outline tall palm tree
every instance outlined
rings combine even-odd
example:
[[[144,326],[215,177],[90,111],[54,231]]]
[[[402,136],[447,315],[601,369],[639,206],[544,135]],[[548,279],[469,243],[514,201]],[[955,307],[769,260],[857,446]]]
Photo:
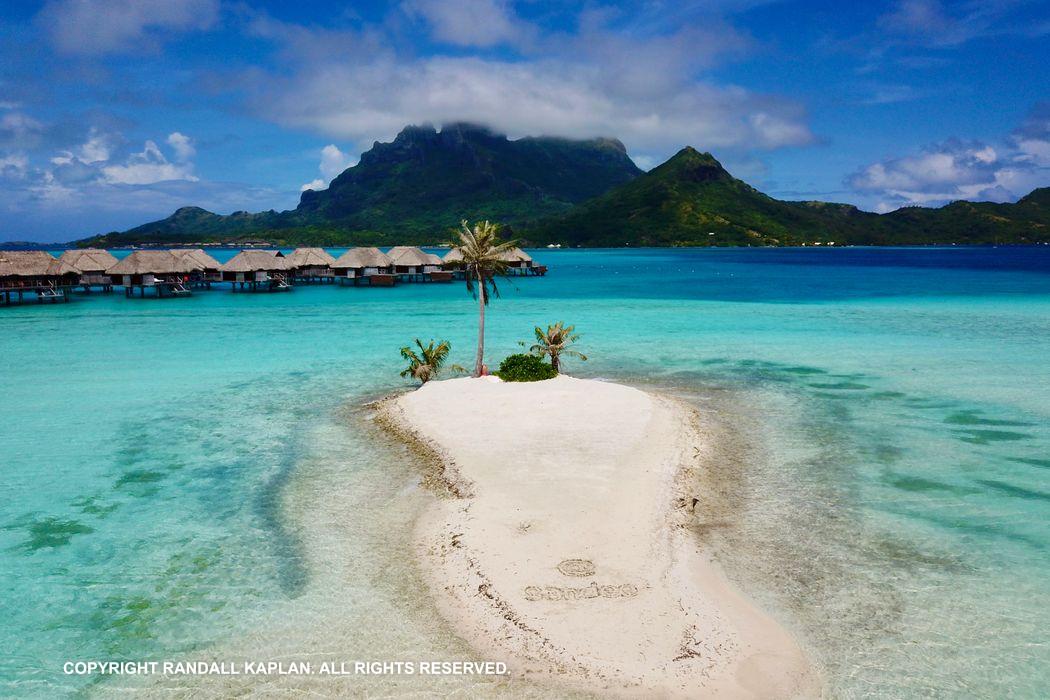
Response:
[[[461,264],[465,269],[465,277],[467,289],[479,302],[479,316],[478,337],[474,376],[481,376],[483,370],[485,310],[491,296],[498,297],[499,293],[495,277],[506,273],[507,263],[502,257],[515,246],[514,242],[502,242],[498,236],[498,226],[486,220],[475,224],[472,229],[465,219],[456,231],[457,239],[450,244],[460,251],[462,258]]]
[[[535,333],[538,343],[530,347],[530,351],[539,356],[549,356],[554,370],[558,373],[560,366],[560,359],[561,355],[573,356],[585,361],[587,357],[581,353],[570,348],[581,336],[574,333],[574,326],[564,326],[564,321],[560,321],[550,326],[544,332],[539,326],[535,327]]]
[[[445,340],[436,345],[433,340],[425,347],[419,339],[414,340],[419,349],[418,355],[410,346],[402,347],[400,353],[403,358],[409,362],[409,366],[399,374],[403,377],[412,376],[423,384],[437,376],[447,360],[450,350],[450,344]],[[459,371],[466,371],[458,365],[451,365],[449,369]]]

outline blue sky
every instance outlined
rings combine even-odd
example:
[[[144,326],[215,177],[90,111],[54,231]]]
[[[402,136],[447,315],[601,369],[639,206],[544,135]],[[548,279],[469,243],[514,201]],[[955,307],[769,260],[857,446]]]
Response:
[[[293,208],[303,187],[320,188],[378,140],[389,141],[407,123],[468,120],[487,124],[510,135],[615,136],[643,169],[657,165],[685,145],[713,152],[733,173],[775,197],[850,202],[878,212],[910,204],[935,206],[954,199],[1014,200],[1050,180],[1050,2],[905,0],[883,3],[739,0],[591,3],[491,0],[313,3],[207,0],[55,0],[5,3],[0,15],[0,240],[59,241],[137,225],[192,203],[217,212]]]

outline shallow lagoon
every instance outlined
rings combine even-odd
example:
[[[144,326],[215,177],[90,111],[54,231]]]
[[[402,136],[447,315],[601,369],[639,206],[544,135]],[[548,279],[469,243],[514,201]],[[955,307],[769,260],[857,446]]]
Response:
[[[1044,697],[1050,690],[1047,601],[1050,590],[1050,248],[537,251],[535,256],[552,267],[548,278],[507,281],[489,316],[489,358],[514,352],[536,324],[564,319],[582,330],[589,363],[571,362],[569,372],[629,382],[682,395],[702,407],[720,441],[719,475],[734,487],[710,536],[729,575],[803,637],[826,670],[832,696],[962,695]],[[0,437],[4,501],[0,505],[0,604],[5,648],[17,650],[0,663],[0,694],[41,696],[83,689],[88,680],[60,673],[65,659],[191,657],[215,648],[294,652],[321,646],[352,658],[461,658],[466,652],[425,606],[407,552],[408,526],[423,501],[406,451],[381,438],[359,405],[401,386],[397,349],[415,337],[451,339],[455,362],[470,364],[475,307],[460,283],[376,289],[311,286],[278,295],[199,292],[189,299],[127,300],[121,294],[80,296],[67,305],[0,309]],[[412,680],[373,679],[376,690],[411,690]],[[519,693],[526,689],[476,681],[468,690]]]

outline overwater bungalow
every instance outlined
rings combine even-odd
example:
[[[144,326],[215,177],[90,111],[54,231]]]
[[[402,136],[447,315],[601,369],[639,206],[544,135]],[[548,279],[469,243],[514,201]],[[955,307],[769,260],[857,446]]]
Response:
[[[221,281],[221,275],[219,271],[221,265],[218,261],[203,250],[204,249],[171,249],[170,252],[174,255],[187,258],[199,269],[191,274],[190,285],[199,288],[209,288],[212,282]]]
[[[233,291],[287,291],[291,289],[289,278],[289,260],[279,251],[270,251],[253,249],[242,251],[219,267],[223,280],[231,282]]]
[[[118,262],[117,258],[107,251],[102,249],[78,249],[64,251],[59,259],[76,270],[79,274],[79,285],[87,292],[93,287],[98,287],[105,292],[110,292],[112,288],[112,281],[110,276],[106,274],[107,270]]]
[[[414,281],[427,281],[432,273],[443,273],[442,266],[442,260],[438,256],[426,253],[417,247],[407,246],[398,246],[390,249],[387,253],[394,266],[394,273],[403,279]]]
[[[127,297],[133,297],[136,288],[142,298],[147,297],[147,290],[151,290],[156,297],[175,296],[183,296],[191,294],[189,286],[192,275],[202,270],[201,265],[190,256],[179,254],[184,251],[156,250],[136,250],[107,269],[106,273],[111,277],[113,284],[123,286]]]
[[[393,273],[393,262],[388,255],[374,247],[356,247],[350,249],[334,261],[331,267],[336,278],[343,284],[351,283],[355,285],[363,283],[376,286],[391,286],[396,282],[396,277]]]
[[[0,251],[0,298],[4,305],[24,302],[26,293],[34,294],[37,302],[54,301],[67,301],[66,289],[77,284],[80,276],[76,269],[44,251]]]
[[[544,275],[547,270],[546,266],[540,266],[536,265],[532,257],[518,246],[505,252],[501,257],[507,264],[508,273],[520,275]]]
[[[547,271],[547,266],[536,265],[532,257],[520,248],[516,247],[505,252],[501,257],[507,264],[507,273],[513,275],[544,275]],[[459,248],[453,248],[443,257],[443,262],[446,269],[459,270],[463,257]]]
[[[296,248],[287,259],[292,276],[298,281],[332,282],[335,278],[332,268],[335,258],[323,249],[323,248]]]

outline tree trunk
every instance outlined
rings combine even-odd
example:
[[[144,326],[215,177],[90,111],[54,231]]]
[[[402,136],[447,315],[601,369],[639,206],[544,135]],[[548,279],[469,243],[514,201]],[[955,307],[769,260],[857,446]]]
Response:
[[[559,356],[555,353],[551,353],[551,364],[553,369],[556,373],[560,373],[559,362]]]
[[[484,346],[485,312],[485,308],[486,292],[483,278],[479,269],[478,276],[479,321],[477,351],[474,376],[479,378],[482,374]]]

